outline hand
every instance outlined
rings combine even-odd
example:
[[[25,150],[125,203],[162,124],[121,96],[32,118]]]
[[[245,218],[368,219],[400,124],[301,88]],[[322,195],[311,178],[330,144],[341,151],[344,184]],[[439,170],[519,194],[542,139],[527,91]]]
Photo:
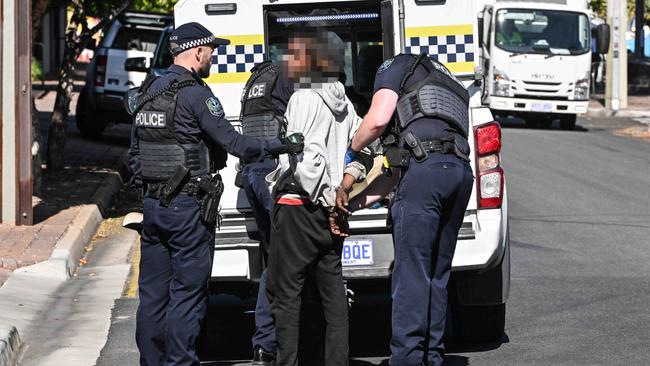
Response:
[[[294,133],[280,139],[282,143],[284,148],[282,153],[297,154],[303,151],[304,145],[304,137],[302,133]]]
[[[332,234],[340,237],[349,237],[349,231],[348,216],[335,211],[329,214],[329,218],[330,228]]]
[[[348,190],[347,190],[342,186],[337,189],[336,194],[336,201],[337,209],[341,211],[347,215],[351,215],[353,213],[349,210],[348,206],[349,202],[348,204],[349,195]]]

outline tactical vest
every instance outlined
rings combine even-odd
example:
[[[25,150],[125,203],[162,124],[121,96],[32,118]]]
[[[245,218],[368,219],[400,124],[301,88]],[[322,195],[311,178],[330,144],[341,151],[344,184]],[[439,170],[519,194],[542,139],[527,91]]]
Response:
[[[397,104],[397,113],[399,121],[399,126],[394,126],[402,130],[414,121],[423,117],[437,118],[445,121],[464,138],[468,138],[469,120],[468,112],[469,106],[469,94],[460,81],[442,64],[431,59],[424,53],[419,55],[402,80],[399,97]],[[422,65],[427,70],[428,74],[426,78],[406,88],[406,83],[415,71],[418,65]]]
[[[286,127],[286,122],[284,118],[284,114],[275,107],[273,103],[273,90],[278,79],[279,75],[279,69],[268,60],[256,65],[251,71],[253,73],[245,85],[241,99],[241,109],[240,120],[242,124],[242,133],[249,136],[266,139],[278,138],[284,136]]]
[[[134,123],[138,139],[143,181],[152,183],[165,181],[172,177],[178,167],[182,164],[190,170],[192,177],[209,174],[210,168],[208,150],[203,141],[197,144],[181,144],[176,140],[174,119],[178,92],[181,88],[198,85],[197,80],[191,75],[180,75],[166,87],[154,94],[148,94],[148,89],[156,78],[147,78],[140,89],[141,98],[138,103],[138,107],[134,108]]]

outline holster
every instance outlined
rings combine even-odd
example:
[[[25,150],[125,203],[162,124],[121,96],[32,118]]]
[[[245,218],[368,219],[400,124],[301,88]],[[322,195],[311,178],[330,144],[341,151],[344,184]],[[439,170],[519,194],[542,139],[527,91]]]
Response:
[[[217,174],[208,180],[202,180],[199,186],[200,193],[201,213],[201,219],[206,225],[218,227],[220,223],[219,206],[220,200],[224,190],[224,185],[220,175]]]
[[[161,206],[168,207],[174,197],[179,193],[183,186],[186,182],[186,180],[190,173],[190,170],[182,164],[177,167],[177,168],[174,174],[166,183],[162,188],[159,201]]]

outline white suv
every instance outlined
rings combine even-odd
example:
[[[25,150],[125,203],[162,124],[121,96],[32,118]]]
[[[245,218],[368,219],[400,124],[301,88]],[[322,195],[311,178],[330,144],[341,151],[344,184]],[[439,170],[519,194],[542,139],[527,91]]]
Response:
[[[85,85],[80,94],[76,112],[76,123],[82,135],[87,138],[100,138],[108,123],[125,123],[131,121],[124,107],[124,95],[129,88],[140,85],[146,76],[147,72],[131,71],[126,71],[124,65],[127,58],[144,57],[149,64],[154,55],[154,52],[165,27],[173,21],[173,16],[165,14],[138,12],[125,12],[110,25],[95,52],[95,56],[87,67]]]

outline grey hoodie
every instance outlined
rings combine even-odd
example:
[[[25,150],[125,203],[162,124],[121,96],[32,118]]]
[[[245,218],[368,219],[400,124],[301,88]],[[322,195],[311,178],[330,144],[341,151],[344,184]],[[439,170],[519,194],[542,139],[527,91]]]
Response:
[[[278,169],[266,177],[275,197],[300,197],[327,207],[335,207],[336,189],[343,177],[345,156],[348,147],[361,121],[352,104],[346,96],[344,87],[340,82],[324,83],[318,88],[297,90],[290,98],[285,115],[288,122],[287,133],[302,132],[306,140],[303,152],[296,156],[280,155]]]

